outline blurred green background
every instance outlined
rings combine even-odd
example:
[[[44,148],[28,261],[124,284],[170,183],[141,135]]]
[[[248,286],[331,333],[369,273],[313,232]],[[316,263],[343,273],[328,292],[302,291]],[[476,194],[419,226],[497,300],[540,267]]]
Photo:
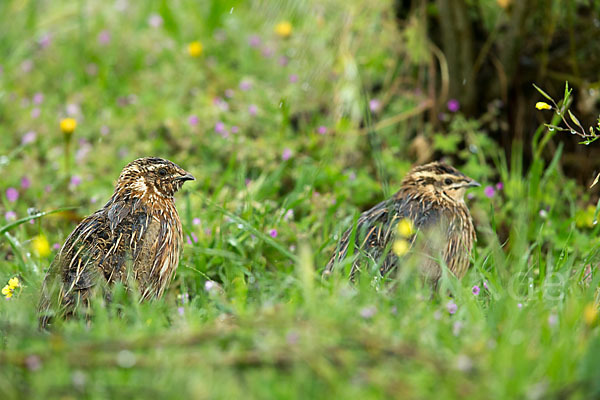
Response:
[[[598,144],[581,145],[582,138],[543,125],[563,123],[555,110],[536,111],[535,102],[548,101],[532,84],[562,100],[566,80],[574,90],[569,101],[557,103],[570,109],[585,128],[598,125],[600,2],[548,0],[244,1],[220,0],[91,1],[3,0],[0,6],[0,286],[11,287],[0,301],[0,388],[2,398],[391,398],[594,398],[600,396],[600,346],[597,299],[599,275],[598,185],[589,188],[600,167]],[[197,177],[176,196],[186,240],[177,275],[162,300],[141,304],[119,287],[109,308],[97,303],[92,324],[74,320],[59,324],[51,333],[38,332],[35,307],[44,273],[61,244],[81,219],[104,205],[124,164],[142,156],[161,156],[178,164]],[[392,287],[372,285],[369,275],[351,285],[342,272],[323,282],[320,276],[342,231],[362,212],[395,192],[411,165],[443,158],[484,185],[467,197],[478,233],[472,269],[460,282],[448,275],[433,295],[410,270]],[[72,117],[77,125],[72,135],[61,132],[61,120]]]

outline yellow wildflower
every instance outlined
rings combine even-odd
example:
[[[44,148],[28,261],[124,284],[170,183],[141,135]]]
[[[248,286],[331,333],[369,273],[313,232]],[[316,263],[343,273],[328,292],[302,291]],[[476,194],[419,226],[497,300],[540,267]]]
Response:
[[[286,38],[290,36],[292,32],[292,26],[290,22],[286,21],[283,21],[276,24],[275,29],[275,33],[279,36],[283,38]]]
[[[497,4],[501,7],[505,9],[512,3],[512,0],[497,0]]]
[[[398,231],[399,234],[403,237],[407,238],[414,234],[415,232],[414,226],[411,220],[404,218],[399,222],[397,227]]]
[[[39,257],[44,258],[51,254],[51,250],[50,245],[48,241],[45,236],[41,235],[37,235],[33,240],[32,243],[34,251],[38,254]]]
[[[12,289],[14,289],[20,286],[20,283],[18,277],[14,277],[8,280],[8,286]]]
[[[2,290],[1,293],[8,298],[8,297],[12,296],[12,289],[8,286],[10,285],[5,285]]]
[[[537,102],[535,106],[538,110],[548,110],[552,109],[552,106],[547,103],[543,102]]]
[[[401,256],[405,255],[409,251],[410,245],[408,241],[403,239],[398,239],[400,240],[395,241],[393,246],[393,250],[396,255]]]
[[[588,326],[590,326],[594,324],[598,318],[599,311],[596,305],[592,303],[590,303],[585,306],[583,313],[583,318],[585,322]]]
[[[65,118],[60,121],[60,128],[63,133],[68,134],[72,134],[75,130],[77,126],[77,121],[73,118]]]
[[[201,42],[197,41],[194,41],[189,44],[188,45],[188,52],[190,56],[194,57],[198,57],[202,54],[203,48],[203,46]]]

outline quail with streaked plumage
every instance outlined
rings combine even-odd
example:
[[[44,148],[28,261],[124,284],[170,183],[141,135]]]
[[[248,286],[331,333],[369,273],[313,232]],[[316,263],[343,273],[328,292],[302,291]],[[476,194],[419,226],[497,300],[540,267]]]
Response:
[[[382,275],[387,275],[401,264],[402,258],[391,249],[398,237],[397,226],[400,221],[408,220],[418,234],[411,234],[409,240],[414,247],[416,238],[420,236],[420,248],[425,255],[422,260],[421,267],[425,276],[436,283],[441,275],[441,268],[436,258],[441,255],[448,269],[460,278],[467,272],[470,263],[469,257],[476,236],[472,218],[464,200],[465,191],[480,184],[447,164],[440,162],[432,162],[412,169],[402,181],[400,190],[393,196],[361,214],[355,226],[345,231],[324,272],[327,276],[347,256],[350,246],[354,246],[355,254],[350,273],[351,280],[366,262],[377,265]]]
[[[51,264],[44,280],[39,307],[41,327],[46,327],[53,316],[70,317],[81,307],[88,309],[94,291],[100,289],[105,298],[110,299],[110,285],[120,281],[126,286],[134,281],[140,294],[140,300],[160,298],[168,285],[178,265],[182,242],[182,226],[175,206],[174,195],[182,186],[185,181],[194,180],[193,176],[173,162],[160,158],[148,157],[135,160],[124,167],[119,177],[112,197],[102,208],[84,219],[69,236]]]

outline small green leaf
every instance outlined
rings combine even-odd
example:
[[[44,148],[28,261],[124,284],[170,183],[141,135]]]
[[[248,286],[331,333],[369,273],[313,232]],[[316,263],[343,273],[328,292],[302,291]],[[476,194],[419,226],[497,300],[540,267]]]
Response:
[[[537,86],[538,85],[533,84],[534,88],[536,88],[536,90],[546,98],[554,103],[554,101],[547,93]]]
[[[565,105],[566,104],[568,99],[570,96],[572,89],[569,89],[568,82],[567,80],[565,83],[564,101]]]
[[[583,127],[580,122],[570,110],[568,110],[568,113],[573,122],[578,126],[583,129]]]

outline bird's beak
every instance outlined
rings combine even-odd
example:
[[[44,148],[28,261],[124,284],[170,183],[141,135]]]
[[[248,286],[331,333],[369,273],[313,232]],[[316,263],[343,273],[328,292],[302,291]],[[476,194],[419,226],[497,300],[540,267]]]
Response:
[[[189,173],[186,174],[181,176],[177,178],[177,180],[184,181],[193,181],[195,180],[194,176]]]
[[[481,185],[480,183],[476,181],[471,179],[470,181],[465,184],[465,187],[469,188],[474,187],[480,187]]]

